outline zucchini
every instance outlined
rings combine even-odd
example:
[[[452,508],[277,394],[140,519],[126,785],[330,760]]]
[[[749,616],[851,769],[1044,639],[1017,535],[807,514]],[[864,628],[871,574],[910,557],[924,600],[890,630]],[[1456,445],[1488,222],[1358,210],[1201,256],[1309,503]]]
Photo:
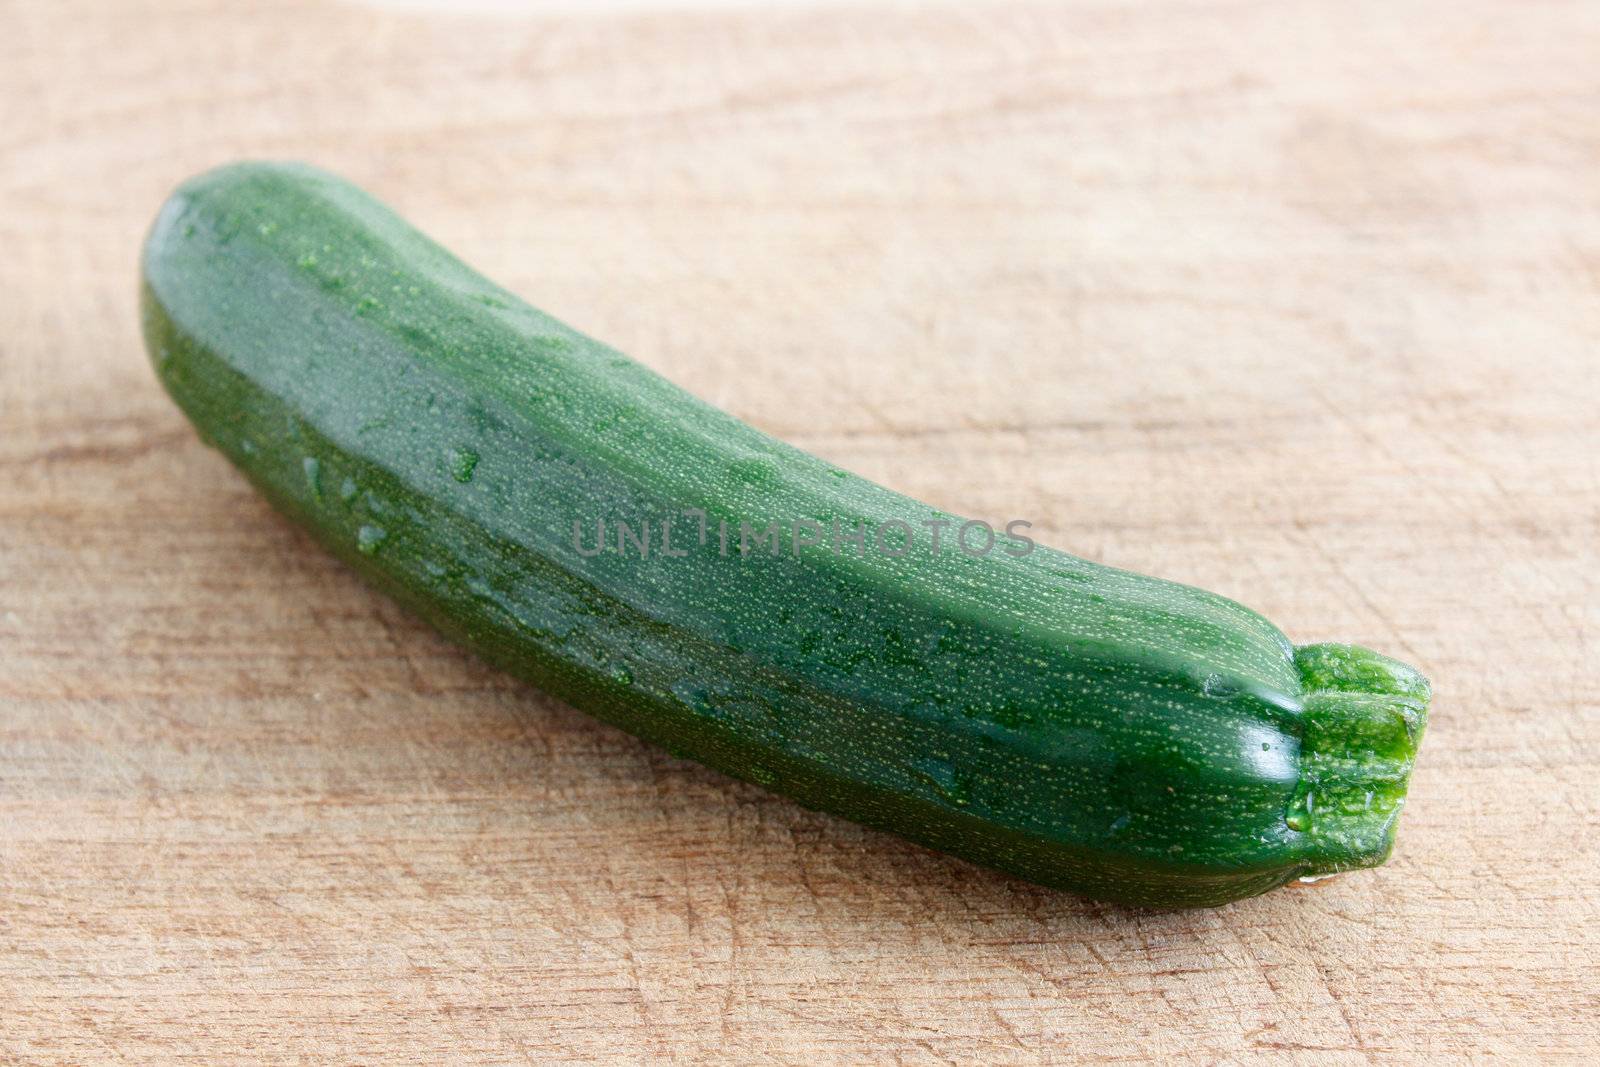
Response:
[[[142,254],[144,338],[161,381],[207,442],[227,455],[269,500],[367,578],[480,656],[608,722],[720,770],[827,811],[1032,880],[1110,901],[1165,907],[1217,905],[1299,879],[1379,864],[1388,856],[1429,699],[1429,683],[1410,667],[1353,645],[1294,646],[1265,618],[1214,593],[1102,566],[1002,533],[984,554],[984,531],[930,508],[766,436],[493,285],[350,183],[302,164],[239,163],[191,178],[162,206]]]

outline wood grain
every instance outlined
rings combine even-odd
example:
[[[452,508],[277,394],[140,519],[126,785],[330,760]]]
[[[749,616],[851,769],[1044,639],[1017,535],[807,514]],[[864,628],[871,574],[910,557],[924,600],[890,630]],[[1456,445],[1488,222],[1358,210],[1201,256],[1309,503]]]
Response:
[[[970,1062],[1232,1060],[1277,1053],[1321,1064],[1430,1058],[1591,1060],[1600,1049],[1600,670],[1600,6],[1590,3],[1188,2],[594,12],[222,2],[34,3],[0,2],[0,1060],[11,1062]],[[157,204],[188,173],[237,156],[306,157],[367,185],[493,277],[754,423],[874,479],[969,515],[1030,518],[1053,545],[1235,595],[1306,640],[1359,641],[1414,661],[1439,690],[1395,861],[1385,868],[1197,914],[1130,913],[1045,891],[798,808],[653,750],[483,668],[371,593],[270,512],[219,456],[202,448],[147,369],[135,322],[135,251]]]

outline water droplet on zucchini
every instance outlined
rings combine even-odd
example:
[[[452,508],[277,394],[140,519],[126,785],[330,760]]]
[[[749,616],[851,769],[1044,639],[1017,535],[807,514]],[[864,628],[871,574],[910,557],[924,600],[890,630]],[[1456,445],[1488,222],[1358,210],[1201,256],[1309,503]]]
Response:
[[[457,449],[452,453],[451,462],[451,474],[455,481],[463,484],[470,483],[473,478],[475,468],[479,461],[478,453],[469,449]]]
[[[320,501],[322,497],[322,492],[319,460],[315,457],[307,456],[302,459],[302,467],[307,486],[314,499]]]
[[[387,538],[387,532],[383,527],[369,524],[360,526],[357,535],[357,549],[364,554],[371,555],[376,553]]]

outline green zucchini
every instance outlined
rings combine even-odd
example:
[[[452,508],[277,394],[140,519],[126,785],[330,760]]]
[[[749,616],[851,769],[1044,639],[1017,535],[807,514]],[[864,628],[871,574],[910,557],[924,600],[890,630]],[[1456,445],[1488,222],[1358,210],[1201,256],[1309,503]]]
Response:
[[[1004,533],[991,546],[975,526],[958,547],[959,520],[765,436],[491,284],[355,186],[308,166],[242,162],[184,183],[161,209],[142,254],[144,338],[161,381],[207,442],[225,453],[271,501],[367,578],[479,655],[578,707],[666,748],[821,809],[1044,884],[1111,901],[1166,907],[1216,905],[1299,879],[1379,864],[1388,856],[1429,699],[1429,683],[1408,666],[1352,645],[1294,646],[1264,617],[1208,592],[1091,563]]]

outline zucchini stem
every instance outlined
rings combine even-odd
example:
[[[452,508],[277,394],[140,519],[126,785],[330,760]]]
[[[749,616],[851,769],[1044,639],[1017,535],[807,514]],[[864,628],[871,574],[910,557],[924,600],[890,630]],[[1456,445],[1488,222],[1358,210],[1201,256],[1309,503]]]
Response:
[[[1297,647],[1295,658],[1304,690],[1301,723],[1301,780],[1285,818],[1288,828],[1301,836],[1308,864],[1303,876],[1313,877],[1383,864],[1391,852],[1416,753],[1426,724],[1431,688],[1425,677],[1403,663],[1356,645],[1318,644]]]

